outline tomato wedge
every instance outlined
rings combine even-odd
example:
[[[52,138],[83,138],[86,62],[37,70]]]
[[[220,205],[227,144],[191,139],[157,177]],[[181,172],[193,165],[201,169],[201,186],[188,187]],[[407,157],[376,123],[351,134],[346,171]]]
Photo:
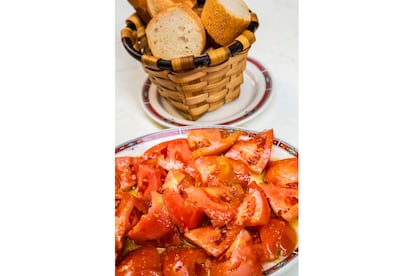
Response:
[[[242,229],[236,237],[232,244],[227,250],[224,255],[217,260],[214,261],[211,270],[211,275],[235,276],[244,275],[262,275],[262,268],[259,257],[260,255],[257,251],[253,243],[253,239],[247,230]]]
[[[225,156],[232,159],[236,160],[240,160],[246,163],[250,169],[254,172],[258,174],[262,173],[269,161],[271,156],[274,136],[273,129],[269,129],[256,134],[255,136],[247,140],[239,140],[226,152]]]
[[[157,160],[158,165],[167,170],[184,170],[193,177],[196,177],[195,172],[195,161],[192,156],[188,140],[184,138],[181,138],[163,142],[152,147],[143,153],[142,157],[145,159],[150,159]]]
[[[157,192],[151,192],[152,197],[151,206],[149,209],[147,214],[141,216],[141,217],[137,224],[128,232],[127,236],[133,240],[138,243],[140,242],[159,239],[166,235],[174,231],[174,225],[170,218],[167,210],[164,203],[162,195]]]
[[[238,130],[236,130],[232,133],[227,132],[226,130],[213,128],[207,128],[205,129],[196,129],[187,131],[188,140],[191,148],[193,157],[198,158],[199,156],[212,155],[217,155],[222,153],[231,147],[238,139],[241,136],[242,132]]]
[[[216,227],[220,227],[229,223],[233,218],[235,214],[235,211],[231,204],[209,193],[207,189],[202,187],[188,187],[184,190],[187,193],[189,201],[196,206],[203,210],[203,211],[211,220],[212,225]]]
[[[161,192],[161,187],[166,174],[164,170],[158,166],[154,160],[145,160],[140,157],[117,157],[115,160],[115,168],[116,190],[119,190],[127,192],[135,188],[136,195],[139,197],[149,201],[151,200],[151,192],[156,191]]]
[[[202,249],[197,249],[185,247],[170,247],[165,250],[161,255],[162,263],[162,271],[164,276],[207,276],[209,269],[207,262],[207,256]]]
[[[161,192],[161,188],[163,184],[166,174],[164,170],[156,165],[153,160],[145,161],[138,165],[137,171],[136,176],[137,174],[137,183],[136,190],[138,197],[141,197],[148,201],[152,200],[151,199],[151,192],[155,191],[156,192]]]
[[[141,216],[142,213],[146,212],[146,207],[144,203],[134,196],[128,193],[120,191],[117,191],[115,195],[115,245],[115,249],[117,259],[121,252],[123,244],[123,241],[127,233],[137,222]]]
[[[161,259],[156,247],[144,246],[129,253],[121,262],[116,268],[115,275],[118,276],[132,276],[130,275],[139,276],[162,276],[161,263]]]
[[[117,185],[116,188],[123,191],[127,191],[137,184],[136,168],[141,161],[141,159],[136,157],[122,156],[115,158],[115,177]]]
[[[193,229],[184,233],[185,238],[189,240],[193,243],[202,248],[210,255],[216,257],[220,256],[232,243],[243,227],[235,225],[228,227],[219,228],[209,225]]]
[[[274,161],[271,161],[265,174],[263,179],[267,182],[271,182],[280,185],[285,186],[290,183],[299,183],[298,176],[298,158],[288,158]]]
[[[268,224],[259,227],[259,233],[263,248],[263,255],[264,261],[271,261],[276,259],[280,256],[286,256],[293,252],[295,248],[297,241],[297,235],[296,230],[291,227],[289,223],[282,219],[278,218],[271,218]]]
[[[208,156],[202,156],[196,159],[195,164],[196,169],[200,173],[201,179],[204,185],[209,186],[215,186],[223,183],[228,186],[233,185],[237,183],[245,187],[250,180],[250,169],[242,161],[236,160],[231,159],[224,156],[216,155],[212,155]]]
[[[190,177],[185,175],[182,171],[177,171],[171,170],[168,174],[165,181],[164,186],[164,190],[162,195],[171,220],[183,231],[197,227],[200,223],[204,215],[203,211],[199,207],[193,206],[187,198],[182,195],[181,190],[185,187],[181,187],[181,183]],[[183,184],[185,186],[192,184]]]
[[[298,189],[296,185],[286,187],[278,185],[271,183],[266,184],[262,183],[259,185],[265,193],[270,205],[272,209],[276,215],[284,218],[288,221],[291,221],[297,218],[298,214]],[[292,211],[289,210],[293,207]]]
[[[261,188],[253,181],[248,185],[246,193],[242,203],[241,204],[238,209],[235,223],[240,225],[247,226],[254,226],[265,225],[269,221],[270,217],[270,208],[265,194]]]
[[[249,168],[244,162],[240,160],[236,160],[228,158],[227,159],[230,164],[232,168],[236,178],[238,179],[238,182],[244,189],[250,181],[251,176],[251,172]]]

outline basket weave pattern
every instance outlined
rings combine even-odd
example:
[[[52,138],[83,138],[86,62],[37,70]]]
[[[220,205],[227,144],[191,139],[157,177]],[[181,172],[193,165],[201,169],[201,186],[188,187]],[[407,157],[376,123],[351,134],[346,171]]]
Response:
[[[247,55],[251,45],[255,40],[254,32],[258,26],[258,21],[255,14],[251,12],[251,23],[248,28],[229,45],[208,51],[205,55],[195,57],[191,56],[165,60],[152,56],[147,43],[143,21],[135,13],[126,20],[128,26],[121,31],[122,41],[127,51],[140,62],[152,83],[156,86],[157,92],[176,108],[185,119],[194,121],[206,113],[217,109],[223,105],[237,99],[240,94],[240,87],[244,80],[243,73],[246,67]]]

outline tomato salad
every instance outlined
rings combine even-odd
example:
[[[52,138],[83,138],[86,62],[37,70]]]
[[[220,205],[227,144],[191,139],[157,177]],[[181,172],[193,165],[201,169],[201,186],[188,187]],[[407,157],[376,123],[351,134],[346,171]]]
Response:
[[[297,245],[297,233],[293,225],[298,220],[298,157],[275,160],[271,158],[274,139],[273,129],[265,130],[245,139],[239,129],[229,132],[224,129],[213,128],[187,130],[187,137],[174,139],[156,144],[139,156],[115,156],[115,275],[262,275],[264,264],[283,258],[293,252]]]

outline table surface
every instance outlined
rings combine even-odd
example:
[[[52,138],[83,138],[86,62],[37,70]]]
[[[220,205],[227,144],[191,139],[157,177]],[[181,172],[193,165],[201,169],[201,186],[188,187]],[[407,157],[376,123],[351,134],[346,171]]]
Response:
[[[270,101],[258,115],[237,126],[258,131],[265,129],[273,128],[276,137],[298,148],[298,4],[297,0],[245,0],[250,9],[257,14],[260,25],[256,32],[256,40],[249,52],[248,56],[262,63],[272,76],[273,91]],[[125,25],[125,19],[134,12],[127,0],[116,1],[115,16],[115,52],[116,56],[115,73],[115,139],[116,145],[123,143],[134,138],[162,130],[167,127],[159,124],[147,116],[139,101],[144,83],[147,78],[139,63],[128,54],[121,43],[120,31]],[[293,276],[298,275],[298,269],[296,265],[283,273],[284,276]]]

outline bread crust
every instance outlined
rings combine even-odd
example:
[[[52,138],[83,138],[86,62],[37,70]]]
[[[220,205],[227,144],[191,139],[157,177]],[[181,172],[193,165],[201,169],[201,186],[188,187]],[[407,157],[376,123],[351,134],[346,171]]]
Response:
[[[218,44],[222,46],[225,46],[234,41],[234,39],[246,29],[250,22],[250,16],[246,18],[239,17],[233,14],[222,5],[219,0],[206,0],[201,15],[201,20],[206,30],[213,40]],[[248,9],[247,5],[243,2],[240,1],[240,5],[241,5]]]
[[[182,3],[183,4],[187,5],[188,7],[193,8],[197,2],[198,1],[190,0],[143,0],[147,2],[146,3],[147,8],[150,15],[152,17],[156,16],[159,13],[169,8],[177,5]]]
[[[151,16],[148,11],[147,2],[147,0],[128,0],[128,1],[135,10],[138,16],[146,23],[150,22]]]

